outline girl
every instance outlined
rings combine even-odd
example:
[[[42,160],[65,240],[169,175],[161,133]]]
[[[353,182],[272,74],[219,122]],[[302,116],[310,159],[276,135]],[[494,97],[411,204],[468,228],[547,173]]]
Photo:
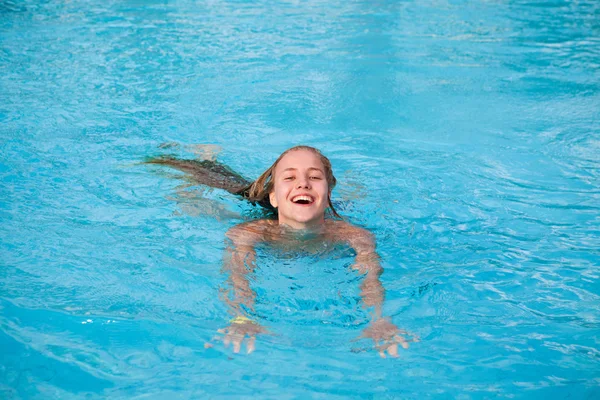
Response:
[[[277,219],[262,219],[244,223],[233,227],[226,233],[232,244],[227,251],[224,267],[229,272],[233,298],[228,301],[234,316],[228,328],[221,330],[225,345],[232,343],[234,352],[239,354],[243,342],[247,336],[246,349],[248,354],[254,351],[256,336],[266,331],[258,322],[250,319],[246,313],[254,308],[255,293],[250,287],[248,276],[255,268],[255,245],[266,243],[307,250],[316,245],[345,243],[354,249],[356,256],[352,268],[365,277],[360,287],[364,306],[372,309],[372,321],[360,337],[372,339],[381,356],[398,356],[398,345],[408,349],[408,340],[401,336],[408,334],[400,330],[386,318],[382,317],[384,290],[379,278],[382,271],[372,235],[367,231],[341,220],[331,201],[331,193],[336,183],[329,160],[316,148],[305,146],[298,146],[287,150],[252,184],[222,165],[211,161],[198,162],[168,158],[150,160],[151,163],[168,165],[191,173],[201,183],[224,189],[271,209]],[[329,219],[324,216],[328,208],[337,219]]]

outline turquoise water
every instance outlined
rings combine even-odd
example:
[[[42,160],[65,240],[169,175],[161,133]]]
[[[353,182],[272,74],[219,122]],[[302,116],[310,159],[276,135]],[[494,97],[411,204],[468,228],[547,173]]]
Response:
[[[96,398],[493,398],[600,399],[600,3],[593,1],[190,1],[7,0],[0,2],[0,395],[1,399]],[[257,293],[257,313],[273,335],[259,337],[253,355],[235,355],[220,343],[204,348],[230,318],[219,296],[227,279],[221,269],[226,229],[257,215],[256,209],[221,191],[194,186],[178,172],[138,164],[148,155],[172,154],[188,158],[214,156],[249,178],[256,178],[286,148],[301,143],[316,146],[331,158],[339,184],[333,195],[344,217],[374,232],[385,271],[381,278],[387,291],[384,312],[395,324],[421,337],[396,359],[383,359],[363,341],[353,342],[368,322],[358,298],[359,279],[347,268],[353,257],[343,252],[324,257],[262,253],[252,284]]]

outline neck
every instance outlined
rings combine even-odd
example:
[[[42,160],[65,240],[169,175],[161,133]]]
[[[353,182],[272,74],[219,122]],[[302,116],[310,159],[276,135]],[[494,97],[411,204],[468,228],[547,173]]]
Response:
[[[324,217],[318,220],[303,222],[296,221],[292,221],[279,219],[279,225],[290,228],[294,230],[301,230],[315,232],[320,231],[323,227],[325,223]]]

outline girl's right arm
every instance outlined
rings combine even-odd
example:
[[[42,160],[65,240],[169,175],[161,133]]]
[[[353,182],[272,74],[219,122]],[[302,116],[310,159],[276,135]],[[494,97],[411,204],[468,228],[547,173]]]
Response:
[[[230,241],[230,245],[227,247],[223,267],[225,271],[229,273],[229,279],[232,290],[232,296],[226,299],[227,303],[231,306],[234,317],[244,316],[245,313],[241,306],[245,306],[248,310],[253,310],[255,298],[255,293],[250,287],[248,278],[248,274],[254,272],[255,266],[255,259],[256,253],[254,247],[260,240],[258,221],[240,224],[230,229],[226,235]]]
[[[225,301],[230,306],[232,318],[228,327],[219,331],[224,334],[223,341],[226,346],[232,342],[234,352],[239,354],[244,337],[248,336],[247,347],[247,354],[252,353],[255,348],[256,335],[265,332],[263,327],[248,317],[248,311],[253,311],[256,294],[250,286],[248,274],[253,272],[255,268],[255,251],[254,246],[261,241],[262,235],[260,234],[261,220],[235,226],[226,233],[231,242],[226,251],[223,269],[229,273],[229,280],[231,288],[225,295]]]

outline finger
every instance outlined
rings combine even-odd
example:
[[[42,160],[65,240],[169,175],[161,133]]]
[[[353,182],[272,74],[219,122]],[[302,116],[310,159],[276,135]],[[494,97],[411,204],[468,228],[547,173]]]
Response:
[[[384,351],[384,350],[385,349],[381,348],[380,347],[379,354],[381,358],[386,358]]]
[[[225,347],[228,347],[231,342],[231,334],[227,334],[223,339],[223,343]]]
[[[396,343],[392,343],[387,349],[388,354],[393,357],[396,358],[398,357],[398,344]]]
[[[255,350],[255,346],[256,336],[252,336],[248,339],[247,344],[247,354],[250,354]]]
[[[244,335],[237,335],[233,340],[233,352],[237,354],[238,352],[239,354],[241,347],[242,349],[242,342],[244,339]]]
[[[359,336],[350,340],[350,342],[355,342],[363,339],[367,337],[364,334],[364,333]]]
[[[395,335],[394,338],[395,342],[401,345],[404,349],[408,349],[409,347],[409,345],[407,341],[403,338],[397,335]]]
[[[246,334],[235,333],[232,337],[233,349],[234,353],[239,353],[241,348],[241,345],[244,339],[245,335]]]

